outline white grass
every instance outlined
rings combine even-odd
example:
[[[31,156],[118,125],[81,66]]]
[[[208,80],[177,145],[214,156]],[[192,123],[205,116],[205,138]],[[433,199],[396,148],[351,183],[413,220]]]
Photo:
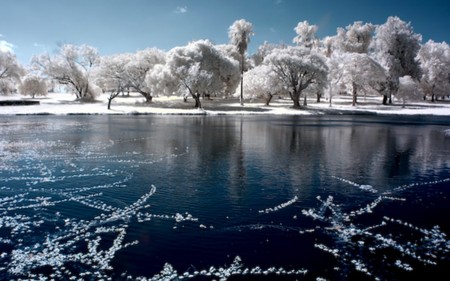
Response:
[[[428,101],[409,103],[403,108],[400,102],[387,106],[381,104],[381,97],[360,97],[357,106],[351,106],[351,97],[347,96],[334,97],[331,107],[328,100],[324,99],[320,104],[313,99],[308,99],[308,106],[303,109],[293,109],[291,99],[274,99],[269,106],[265,106],[263,101],[245,101],[244,106],[240,105],[238,100],[233,98],[228,99],[216,98],[209,100],[202,100],[203,109],[194,109],[192,98],[186,104],[181,97],[154,97],[152,103],[146,104],[144,98],[135,92],[126,97],[119,96],[112,101],[111,110],[107,110],[107,94],[101,95],[94,103],[81,103],[75,100],[75,96],[67,93],[51,93],[47,96],[35,99],[41,103],[37,105],[15,106],[0,106],[0,115],[20,115],[43,114],[65,115],[70,114],[135,114],[200,115],[204,114],[219,115],[239,115],[260,114],[283,115],[346,114],[425,115],[450,116],[450,101],[448,100],[432,103]],[[32,100],[29,98],[18,95],[0,96],[0,100]]]

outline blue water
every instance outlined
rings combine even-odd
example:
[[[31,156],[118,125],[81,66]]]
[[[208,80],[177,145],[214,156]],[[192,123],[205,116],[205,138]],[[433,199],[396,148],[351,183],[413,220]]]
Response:
[[[314,280],[321,278],[332,280],[396,280],[449,273],[450,243],[447,236],[450,232],[450,156],[450,120],[446,117],[319,116],[312,117],[235,116],[13,116],[0,119],[0,279],[39,278],[69,279],[74,277],[88,280],[137,278],[159,280],[191,279],[196,280]],[[165,267],[167,275],[160,273]]]

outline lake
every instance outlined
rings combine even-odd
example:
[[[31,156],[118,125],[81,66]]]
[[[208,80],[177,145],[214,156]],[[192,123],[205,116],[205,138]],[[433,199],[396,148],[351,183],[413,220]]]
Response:
[[[111,280],[314,280],[403,280],[415,277],[432,279],[440,274],[450,274],[450,172],[450,121],[448,117],[306,116],[2,116],[0,123],[0,279]]]

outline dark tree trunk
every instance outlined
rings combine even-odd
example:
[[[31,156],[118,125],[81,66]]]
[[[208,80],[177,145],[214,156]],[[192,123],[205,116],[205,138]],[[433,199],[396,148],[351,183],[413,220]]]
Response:
[[[110,110],[111,106],[111,104],[112,100],[118,96],[119,96],[119,95],[121,91],[119,90],[116,92],[111,92],[110,96],[108,98],[108,102],[107,109]]]
[[[319,92],[317,92],[316,96],[317,94],[317,103],[320,103],[321,99],[321,93]]]
[[[198,94],[192,94],[193,97],[195,101],[195,103],[194,107],[197,108],[202,108],[200,99],[200,95]]]
[[[300,93],[296,92],[294,92],[290,94],[291,96],[292,101],[293,99],[293,107],[299,109],[297,108],[301,108],[299,100],[300,100]]]
[[[269,106],[270,101],[272,100],[273,96],[272,94],[268,93],[268,97],[264,100],[266,100],[266,106]]]
[[[352,85],[352,93],[353,95],[352,106],[356,106],[357,100],[357,87],[356,83],[353,82]]]
[[[244,66],[244,54],[241,54],[241,68],[240,85],[241,86],[240,93],[240,103],[242,107],[244,105],[243,100],[243,82]]]

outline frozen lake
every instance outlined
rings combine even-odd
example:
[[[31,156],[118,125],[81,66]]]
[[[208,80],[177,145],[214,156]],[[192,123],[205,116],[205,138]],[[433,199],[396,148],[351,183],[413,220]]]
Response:
[[[0,280],[47,277],[57,280],[75,278],[124,280],[128,277],[155,280],[192,279],[197,280],[252,280],[387,280],[432,277],[442,273],[450,274],[450,196],[450,123],[447,117],[316,116],[308,117],[240,116],[1,116],[0,124]]]

